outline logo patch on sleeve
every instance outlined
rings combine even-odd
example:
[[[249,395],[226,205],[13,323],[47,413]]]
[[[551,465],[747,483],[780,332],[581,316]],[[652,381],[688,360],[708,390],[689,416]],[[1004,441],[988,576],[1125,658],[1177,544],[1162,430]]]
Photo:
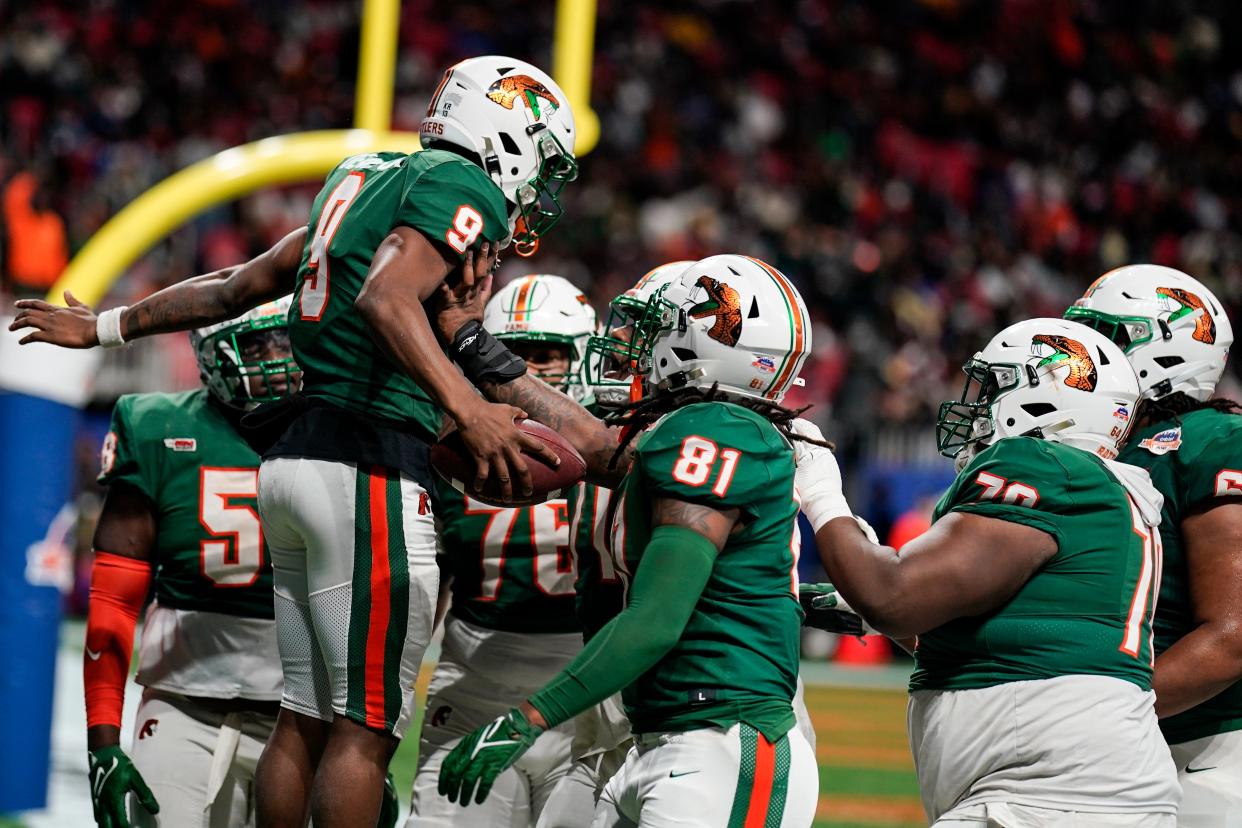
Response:
[[[1180,426],[1162,431],[1140,441],[1139,446],[1155,455],[1162,455],[1180,448],[1182,442]]]
[[[195,452],[197,448],[197,442],[195,438],[183,437],[177,438],[165,438],[163,442],[166,447],[171,449],[176,452]]]

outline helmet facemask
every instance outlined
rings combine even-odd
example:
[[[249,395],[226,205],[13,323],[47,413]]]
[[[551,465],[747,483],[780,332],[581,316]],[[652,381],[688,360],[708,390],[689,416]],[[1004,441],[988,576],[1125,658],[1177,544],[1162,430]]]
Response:
[[[962,370],[966,376],[960,400],[943,402],[940,407],[937,422],[937,447],[941,454],[947,457],[959,459],[964,455],[967,463],[980,448],[988,446],[995,432],[993,408],[998,398],[1020,386],[1021,367],[1013,364],[990,364],[976,357],[967,361]]]
[[[284,316],[270,316],[228,325],[195,338],[194,344],[197,354],[202,378],[207,388],[222,404],[237,410],[248,410],[262,403],[277,400],[298,390],[301,380],[301,372],[291,354],[287,324]]]
[[[560,198],[563,188],[578,177],[578,164],[572,153],[566,150],[557,137],[540,122],[528,128],[535,131],[538,151],[541,159],[539,169],[535,177],[516,190],[517,203],[512,213],[513,227],[513,243],[518,256],[531,256],[538,248],[540,239],[558,223],[564,211]],[[528,90],[526,95],[532,109],[538,118],[538,97]]]
[[[643,380],[650,371],[652,351],[655,341],[663,331],[670,330],[679,318],[679,309],[662,297],[668,286],[664,284],[646,302],[624,294],[610,302],[610,313],[604,333],[590,338],[587,345],[586,382],[594,391],[596,403],[609,408],[619,408],[642,397]]]

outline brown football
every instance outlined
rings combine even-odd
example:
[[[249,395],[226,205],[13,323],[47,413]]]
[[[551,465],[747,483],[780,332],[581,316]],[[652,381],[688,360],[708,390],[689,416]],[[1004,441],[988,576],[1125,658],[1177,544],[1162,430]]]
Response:
[[[466,448],[459,432],[455,429],[445,434],[431,448],[431,466],[456,489],[482,502],[498,506],[515,506],[543,502],[559,491],[575,484],[585,476],[586,464],[580,453],[557,432],[545,425],[532,420],[524,419],[515,422],[519,430],[548,444],[560,458],[560,466],[553,467],[524,451],[522,455],[531,474],[533,491],[529,498],[523,498],[519,491],[516,474],[513,479],[514,501],[501,501],[500,486],[494,474],[489,477],[483,491],[477,492],[470,489],[476,474],[476,462]]]

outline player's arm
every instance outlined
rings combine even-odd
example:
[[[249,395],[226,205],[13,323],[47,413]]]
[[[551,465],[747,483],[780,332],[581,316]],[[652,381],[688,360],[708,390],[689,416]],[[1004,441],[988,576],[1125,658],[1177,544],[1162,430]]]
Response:
[[[155,334],[187,330],[231,319],[256,306],[289,293],[293,290],[307,230],[304,226],[291,232],[270,249],[247,262],[185,280],[162,290],[121,311],[119,317],[119,334],[124,341]],[[18,312],[9,330],[36,329],[19,340],[22,345],[31,342],[47,342],[69,348],[89,348],[99,345],[97,317],[93,310],[66,291],[65,297],[68,307],[58,307],[40,300],[20,300],[15,303]]]
[[[560,460],[544,443],[519,432],[513,420],[529,416],[524,411],[510,405],[482,402],[474,386],[453,366],[439,344],[423,305],[445,281],[455,263],[448,261],[420,231],[400,225],[393,229],[377,249],[365,281],[354,305],[368,325],[374,338],[396,363],[424,389],[456,423],[464,441],[478,465],[474,489],[479,490],[494,471],[505,499],[511,499],[514,485],[526,496],[532,492],[530,473],[521,455],[523,450],[543,457],[553,466]],[[496,255],[485,241],[477,256],[469,252],[462,267],[463,282],[473,283],[480,273],[487,274]]]
[[[516,710],[467,736],[446,758],[441,771],[439,793],[463,804],[483,801],[496,777],[522,755],[544,729],[560,724],[623,689],[656,664],[678,642],[710,576],[716,559],[738,520],[737,508],[718,509],[671,498],[656,498],[653,507],[653,531],[632,584],[626,608],[601,629],[561,673]]]
[[[91,792],[95,819],[99,825],[129,826],[124,799],[132,791],[150,813],[160,810],[150,789],[119,746],[122,711],[136,623],[148,593],[152,578],[152,556],[158,531],[155,506],[139,489],[118,481],[109,489],[94,537],[95,560],[93,565],[83,661]]]
[[[870,541],[853,517],[836,517],[826,522],[815,532],[821,560],[833,584],[855,609],[877,630],[893,638],[917,636],[956,618],[986,613],[1008,601],[1044,563],[1056,554],[1058,547],[1054,536],[1032,526],[971,513],[951,512],[937,521],[925,534],[903,546],[900,556],[893,548]]]
[[[1161,718],[1178,714],[1208,700],[1242,679],[1242,502],[1214,499],[1183,519],[1180,528],[1185,550],[1191,600],[1196,627],[1156,658],[1153,681],[1157,713]]]
[[[621,436],[621,428],[608,426],[571,398],[530,375],[525,375],[505,383],[476,379],[475,384],[489,400],[514,406],[526,412],[527,416],[556,430],[581,454],[586,462],[588,482],[616,489],[633,461],[633,443],[613,462]],[[484,308],[491,293],[491,276],[482,276],[473,284],[442,285],[436,297],[435,305],[437,333],[455,355],[458,351],[457,344],[468,338],[469,334],[480,331]]]

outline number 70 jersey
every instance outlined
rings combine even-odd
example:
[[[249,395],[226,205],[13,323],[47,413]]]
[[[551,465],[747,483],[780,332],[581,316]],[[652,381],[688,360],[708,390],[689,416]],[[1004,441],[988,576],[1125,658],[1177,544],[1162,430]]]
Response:
[[[111,428],[102,447],[99,482],[106,485],[121,483],[133,487],[151,500],[156,515],[157,535],[153,561],[156,599],[162,607],[264,619],[273,618],[272,573],[257,513],[257,478],[259,459],[209,397],[205,389],[173,394],[158,393],[122,396],[114,407]]]

